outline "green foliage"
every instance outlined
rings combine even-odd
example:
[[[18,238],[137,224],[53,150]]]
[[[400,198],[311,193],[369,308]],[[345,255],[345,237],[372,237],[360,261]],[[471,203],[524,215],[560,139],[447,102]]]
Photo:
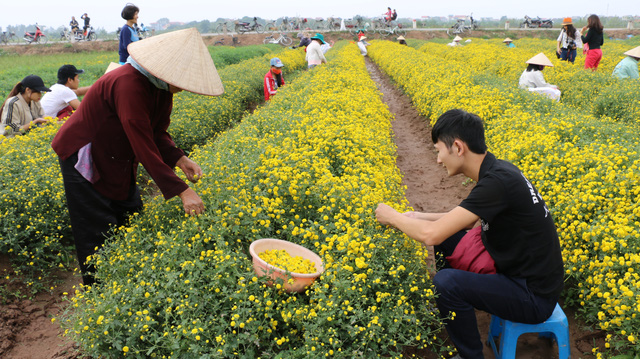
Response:
[[[636,80],[623,79],[617,80],[610,86],[601,91],[593,103],[593,115],[597,117],[603,117],[607,116],[619,121],[635,126],[640,123],[640,88]]]

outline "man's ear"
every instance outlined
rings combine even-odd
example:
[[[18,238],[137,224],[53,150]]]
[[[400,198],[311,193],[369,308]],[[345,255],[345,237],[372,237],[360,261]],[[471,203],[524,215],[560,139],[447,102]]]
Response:
[[[466,145],[463,141],[459,139],[455,139],[452,145],[452,148],[456,155],[460,156],[464,154],[466,151]]]

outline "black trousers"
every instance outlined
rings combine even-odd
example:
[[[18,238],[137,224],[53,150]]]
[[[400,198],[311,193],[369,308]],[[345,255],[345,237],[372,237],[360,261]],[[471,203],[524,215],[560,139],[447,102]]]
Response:
[[[95,268],[91,265],[87,265],[87,258],[101,248],[105,241],[111,228],[126,225],[129,215],[142,209],[142,202],[140,194],[134,180],[130,189],[128,198],[123,201],[118,201],[107,198],[94,189],[92,184],[83,177],[74,167],[78,158],[77,153],[64,160],[59,160],[64,183],[66,198],[78,260],[82,274],[84,285],[92,285],[95,281],[94,276]]]

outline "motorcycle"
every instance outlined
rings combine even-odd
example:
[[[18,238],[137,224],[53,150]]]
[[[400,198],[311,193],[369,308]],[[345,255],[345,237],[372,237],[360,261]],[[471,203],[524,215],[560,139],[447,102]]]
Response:
[[[139,28],[136,23],[135,25],[135,29],[137,32],[139,39],[143,39],[151,36],[151,33],[147,27],[143,24],[141,24]]]
[[[257,21],[257,17],[254,17],[252,23],[246,22],[236,22],[235,25],[235,31],[240,34],[251,31],[255,31],[258,33],[263,33],[264,29],[263,25],[259,24]]]
[[[23,39],[24,39],[27,44],[30,44],[34,42],[39,43],[46,44],[48,40],[46,36],[42,31],[38,24],[36,22],[36,31],[34,32],[25,32]]]
[[[93,41],[97,40],[97,35],[94,30],[92,26],[91,26],[84,32],[86,33],[78,32],[76,34],[75,39],[79,41],[82,40]]]
[[[526,15],[525,16],[525,20],[520,24],[520,28],[552,28],[553,26],[553,21],[550,19],[540,19],[540,17],[536,17],[536,19],[532,19],[532,18]]]

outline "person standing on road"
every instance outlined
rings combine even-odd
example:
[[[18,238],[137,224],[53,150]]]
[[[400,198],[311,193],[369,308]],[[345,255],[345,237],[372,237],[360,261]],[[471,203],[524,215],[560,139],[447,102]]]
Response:
[[[143,165],[167,200],[179,195],[185,212],[190,215],[198,215],[204,212],[204,203],[195,191],[174,173],[174,168],[179,167],[190,181],[195,182],[203,175],[201,168],[176,147],[167,130],[169,126],[174,94],[184,90],[208,96],[222,95],[224,89],[209,52],[199,32],[193,28],[163,34],[130,44],[129,49],[130,56],[126,64],[108,72],[95,82],[80,106],[62,126],[53,140],[52,147],[59,157],[67,204],[79,263],[85,286],[94,283],[94,269],[87,262],[87,258],[103,245],[110,229],[124,225],[130,214],[142,210],[142,201],[136,182],[136,174],[139,162]]]
[[[441,316],[445,318],[446,329],[458,352],[455,358],[474,359],[483,357],[483,343],[478,329],[475,310],[481,310],[504,319],[520,323],[533,324],[544,322],[553,313],[563,287],[564,266],[557,232],[552,215],[540,194],[517,166],[499,159],[487,151],[482,120],[477,115],[458,109],[452,109],[440,116],[432,130],[432,140],[437,153],[437,162],[445,167],[449,176],[463,174],[477,182],[471,192],[458,206],[446,213],[400,212],[381,202],[374,213],[381,224],[394,227],[425,246],[435,246],[436,254],[445,259],[432,279],[437,295],[436,301]],[[473,256],[464,255],[473,251]],[[483,263],[477,263],[479,257]]]
[[[276,57],[270,60],[270,70],[266,74],[264,78],[264,91],[265,101],[269,101],[271,97],[276,95],[279,88],[285,85],[284,76],[283,78],[282,69],[284,65],[280,59]]]
[[[125,64],[129,55],[127,48],[130,43],[139,41],[138,32],[133,28],[137,24],[139,9],[136,5],[129,3],[122,9],[121,17],[126,20],[126,24],[121,29],[119,39],[119,62],[121,65]]]
[[[71,33],[73,37],[75,37],[79,30],[79,25],[76,19],[75,20],[75,16],[72,16],[72,18],[69,24],[71,29]]]
[[[628,56],[626,57],[617,64],[613,71],[612,76],[622,79],[627,78],[633,79],[637,79],[640,77],[638,67],[638,63],[640,59],[640,46],[623,53]]]
[[[557,44],[556,53],[560,55],[561,60],[569,62],[573,64],[575,60],[578,48],[582,48],[583,46],[580,32],[572,25],[572,18],[568,17],[563,20],[562,29],[557,40]]]
[[[51,91],[44,84],[43,80],[39,76],[33,75],[29,75],[15,85],[9,94],[7,99],[0,108],[1,119],[0,126],[0,135],[10,136],[14,134],[23,134],[35,124],[46,123],[44,111],[40,103],[42,96],[42,92]],[[9,127],[9,131],[5,130]]]
[[[84,21],[83,32],[85,39],[88,35],[88,30],[90,27],[90,19],[87,13],[84,13],[81,17]]]
[[[588,21],[587,26],[583,27],[581,32],[582,34],[581,39],[587,52],[586,55],[584,68],[596,71],[602,57],[601,47],[603,44],[604,35],[603,34],[603,26],[598,16],[594,14],[588,17]]]
[[[79,88],[80,79],[79,75],[84,73],[84,70],[79,70],[73,65],[66,64],[60,67],[57,74],[58,82],[51,87],[51,91],[45,94],[41,100],[41,104],[45,112],[45,116],[52,117],[56,117],[60,119],[69,117],[73,111],[79,107],[80,103],[77,96],[84,96],[91,86]]]
[[[322,53],[321,45],[326,44],[323,35],[317,32],[311,39],[311,43],[307,46],[306,57],[308,64],[308,68],[310,69],[327,62],[323,52]]]

